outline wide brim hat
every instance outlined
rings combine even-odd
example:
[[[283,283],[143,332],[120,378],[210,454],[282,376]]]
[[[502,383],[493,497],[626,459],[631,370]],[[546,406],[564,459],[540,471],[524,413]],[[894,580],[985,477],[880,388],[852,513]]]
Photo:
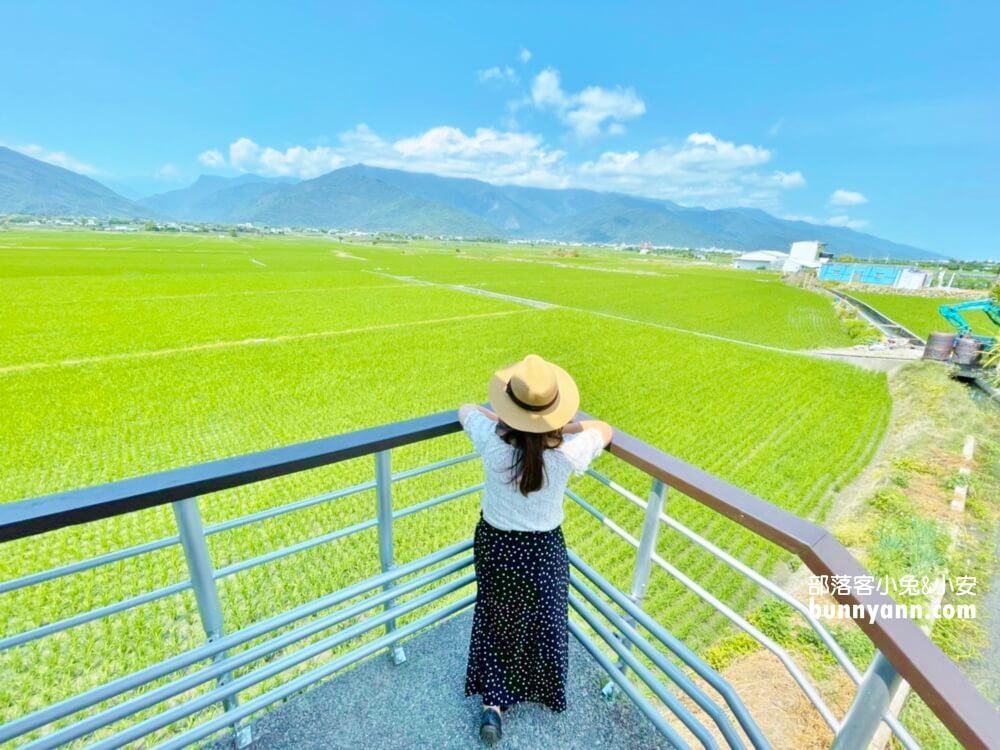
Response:
[[[578,409],[580,400],[578,387],[566,371],[532,353],[521,361],[497,371],[489,383],[488,392],[490,402],[499,419],[512,428],[523,432],[544,433],[563,427],[572,420]]]

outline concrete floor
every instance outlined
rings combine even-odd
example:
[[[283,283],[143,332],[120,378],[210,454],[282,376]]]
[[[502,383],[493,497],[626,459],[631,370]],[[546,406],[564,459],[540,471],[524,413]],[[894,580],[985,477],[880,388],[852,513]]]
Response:
[[[480,698],[464,696],[464,678],[472,612],[468,610],[404,642],[407,660],[397,667],[384,652],[356,668],[308,690],[257,719],[253,726],[254,750],[458,750],[483,747],[478,736]],[[603,671],[571,636],[566,710],[559,715],[538,704],[519,704],[504,715],[504,734],[499,750],[534,750],[600,748],[604,750],[653,750],[672,747],[624,695],[609,705],[600,693]],[[235,744],[228,738],[208,746],[215,750],[234,750]]]

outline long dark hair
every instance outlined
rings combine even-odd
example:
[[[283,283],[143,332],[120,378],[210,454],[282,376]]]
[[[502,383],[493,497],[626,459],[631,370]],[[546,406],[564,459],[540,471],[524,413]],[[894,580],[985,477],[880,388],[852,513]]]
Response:
[[[510,468],[510,482],[517,485],[521,494],[525,496],[542,488],[545,482],[545,470],[543,456],[544,450],[558,447],[563,441],[562,428],[544,433],[534,433],[519,431],[500,421],[500,437],[513,448],[513,456]]]

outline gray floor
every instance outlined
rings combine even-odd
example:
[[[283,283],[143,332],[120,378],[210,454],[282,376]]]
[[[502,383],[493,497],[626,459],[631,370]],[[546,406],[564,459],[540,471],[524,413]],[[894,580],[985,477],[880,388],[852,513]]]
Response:
[[[296,697],[255,721],[253,750],[453,750],[482,747],[478,738],[479,698],[464,696],[464,673],[472,614],[471,609],[405,642],[407,661],[396,667],[385,653]],[[568,709],[559,715],[538,704],[520,704],[505,714],[501,750],[588,748],[642,750],[671,747],[626,697],[620,696],[611,706],[600,695],[603,671],[570,635],[570,662],[567,689]],[[213,750],[233,750],[231,739],[213,744]]]

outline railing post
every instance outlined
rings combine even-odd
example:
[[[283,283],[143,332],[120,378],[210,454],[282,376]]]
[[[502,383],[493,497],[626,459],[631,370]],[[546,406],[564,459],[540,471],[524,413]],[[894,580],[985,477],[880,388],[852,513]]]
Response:
[[[172,503],[181,543],[185,555],[201,621],[209,642],[217,640],[224,634],[222,609],[212,563],[205,536],[197,498],[188,498]],[[246,748],[252,743],[252,731],[250,725],[241,725],[238,720],[232,724],[238,748]],[[226,711],[235,709],[239,704],[236,694],[224,698],[223,704]],[[228,672],[218,679],[218,685],[224,685],[232,679],[232,673]],[[222,651],[214,656],[214,662],[226,657],[226,652]]]
[[[830,750],[854,750],[858,748],[867,748],[878,727],[901,680],[900,676],[882,652],[877,650],[869,667],[863,677],[854,700],[832,745]]]
[[[655,477],[651,486],[645,511],[643,526],[637,550],[631,590],[629,597],[640,608],[647,589],[652,563],[651,556],[655,552],[660,522],[659,517],[663,510],[666,494],[666,484]],[[616,696],[619,689],[613,680],[609,679],[602,688],[602,692],[609,701]],[[624,674],[628,668],[623,659],[618,659],[617,668]],[[627,649],[631,649],[631,642],[619,635],[619,639]],[[627,615],[624,618],[630,626],[636,627],[635,619]]]
[[[378,526],[379,554],[382,572],[387,572],[394,567],[393,556],[392,480],[390,450],[384,450],[374,453],[376,477],[377,514]],[[394,664],[400,664],[405,661],[405,652],[402,646],[395,642],[389,647]],[[386,634],[395,630],[395,618],[386,622]],[[384,610],[389,610],[395,602],[391,599],[384,604]],[[391,582],[382,587],[385,592],[391,589],[395,584]]]

